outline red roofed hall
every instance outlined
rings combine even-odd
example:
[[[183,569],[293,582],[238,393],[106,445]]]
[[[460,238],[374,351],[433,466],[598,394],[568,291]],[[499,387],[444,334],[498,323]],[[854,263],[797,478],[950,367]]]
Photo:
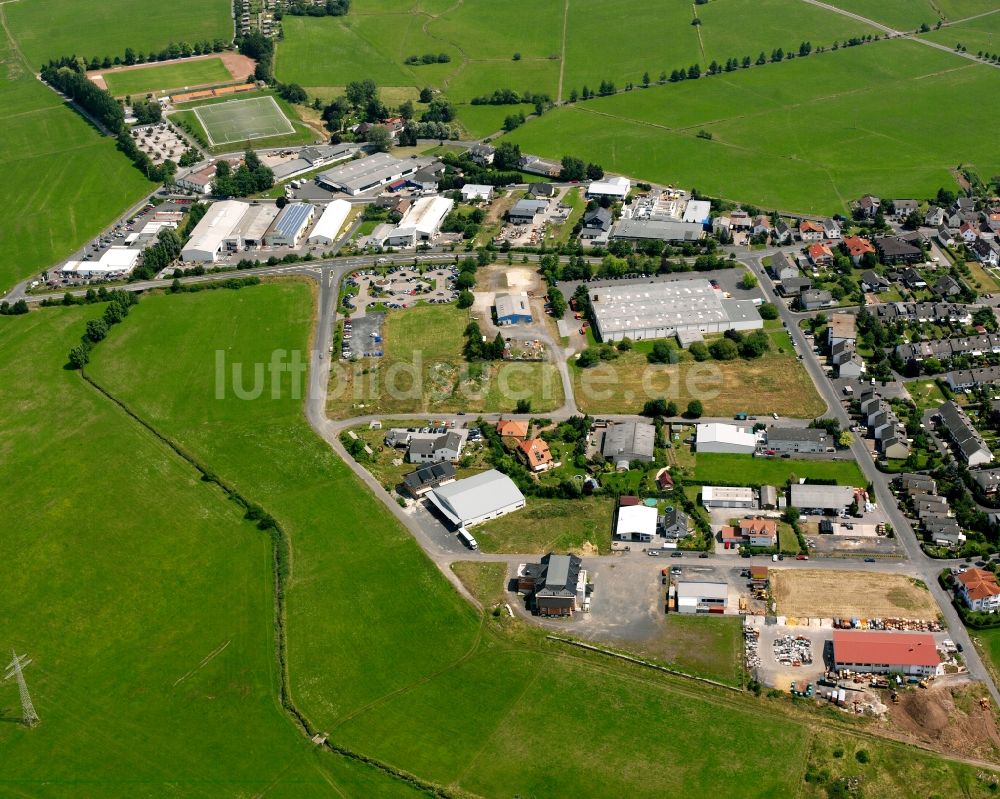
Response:
[[[875,631],[852,631],[834,630],[833,635],[833,657],[836,670],[845,670],[864,673],[896,673],[915,676],[933,676],[938,672],[941,662],[933,636],[925,633],[918,634]]]
[[[968,607],[974,610],[992,612],[1000,608],[1000,586],[994,573],[978,568],[972,568],[956,576],[958,594]]]

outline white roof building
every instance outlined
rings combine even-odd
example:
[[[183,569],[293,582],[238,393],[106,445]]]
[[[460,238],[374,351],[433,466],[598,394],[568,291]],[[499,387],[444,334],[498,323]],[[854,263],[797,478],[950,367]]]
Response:
[[[234,231],[249,207],[247,203],[234,200],[223,200],[212,205],[195,227],[188,242],[183,248],[181,254],[182,261],[207,262],[214,262],[223,249],[224,243]]]
[[[696,436],[696,452],[719,453],[752,454],[756,449],[758,439],[754,433],[744,428],[722,423],[705,423],[697,425]]]
[[[722,582],[679,581],[676,587],[677,612],[682,613],[725,613],[728,597],[728,583]]]
[[[457,526],[469,527],[524,507],[525,498],[510,478],[497,470],[488,470],[477,475],[435,488],[427,495],[431,502],[448,520]]]
[[[382,246],[401,247],[411,247],[420,242],[430,241],[439,233],[442,222],[454,206],[454,201],[448,198],[437,196],[420,198],[409,207],[396,228],[390,231],[383,241]]]
[[[605,180],[592,182],[587,190],[587,197],[611,197],[623,200],[626,198],[630,190],[631,184],[627,178],[621,177],[612,177]]]
[[[616,540],[651,542],[656,534],[658,512],[656,507],[650,507],[642,504],[619,507],[614,535]]]
[[[751,509],[755,507],[756,503],[753,489],[748,487],[708,486],[702,486],[702,505],[706,508],[720,507],[725,508],[740,508]]]
[[[338,199],[331,202],[326,208],[307,239],[307,244],[316,244],[329,245],[335,241],[342,226],[351,212],[352,206],[348,201]]]
[[[489,185],[473,184],[465,184],[461,190],[462,200],[468,202],[480,200],[488,201],[492,199],[494,187]]]
[[[97,277],[115,277],[128,275],[134,270],[142,251],[135,248],[115,246],[105,251],[97,261],[68,261],[60,270],[60,274],[84,278]]]
[[[704,200],[690,200],[687,204],[681,221],[688,223],[707,224],[711,216],[711,202]]]

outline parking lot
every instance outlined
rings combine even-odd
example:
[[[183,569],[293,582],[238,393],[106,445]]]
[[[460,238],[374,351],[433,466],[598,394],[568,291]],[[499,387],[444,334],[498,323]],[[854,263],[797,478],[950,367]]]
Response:
[[[383,353],[382,327],[385,317],[385,313],[373,313],[345,320],[344,326],[341,358],[348,360],[352,358],[365,357],[380,357]]]
[[[455,285],[458,269],[452,266],[434,268],[423,273],[415,266],[391,266],[384,270],[364,270],[352,273],[346,280],[347,285],[357,288],[357,294],[347,298],[346,303],[356,317],[363,315],[370,309],[382,305],[391,309],[399,309],[411,307],[421,301],[433,304],[444,304],[454,302],[459,294]]]
[[[131,132],[139,149],[148,155],[154,164],[159,164],[168,158],[176,162],[189,146],[185,137],[168,122],[164,121],[153,125],[134,127]]]

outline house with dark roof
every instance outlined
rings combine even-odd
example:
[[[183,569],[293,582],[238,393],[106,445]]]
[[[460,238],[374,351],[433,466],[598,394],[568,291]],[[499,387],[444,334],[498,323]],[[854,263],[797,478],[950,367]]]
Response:
[[[604,433],[602,445],[602,455],[612,461],[618,469],[627,469],[632,461],[652,462],[654,454],[655,429],[652,424],[644,422],[622,422],[608,427]]]
[[[952,442],[957,453],[967,464],[970,468],[988,463],[994,460],[992,453],[986,443],[962,408],[952,401],[948,401],[939,406],[938,417],[940,426],[947,437]]]
[[[857,202],[857,207],[865,217],[872,218],[876,216],[881,206],[881,199],[870,195],[865,195]]]
[[[834,443],[826,430],[819,428],[786,428],[772,427],[767,430],[767,449],[772,450],[780,454],[789,453],[821,453],[834,450]]]
[[[786,279],[800,276],[799,268],[792,258],[787,254],[783,252],[778,252],[772,257],[772,261],[770,269],[771,273],[776,280],[782,281]]]
[[[833,240],[840,239],[842,234],[842,230],[839,222],[833,218],[826,218],[822,220],[822,224],[825,238]]]
[[[866,270],[861,273],[860,278],[861,287],[864,292],[875,293],[881,293],[890,289],[892,284],[887,278],[871,270]]]
[[[451,463],[443,462],[421,467],[403,477],[403,487],[413,498],[420,498],[432,489],[455,480],[455,469]]]
[[[580,236],[581,239],[597,239],[606,238],[612,226],[613,219],[610,210],[601,207],[588,211],[584,214]]]
[[[926,288],[927,284],[922,275],[917,270],[912,267],[908,267],[900,272],[898,279],[906,288],[912,290]]]
[[[901,220],[905,219],[910,213],[919,211],[919,201],[911,199],[898,199],[893,201],[893,215],[896,219]]]
[[[875,239],[875,246],[882,261],[887,264],[908,263],[913,263],[923,260],[924,255],[921,249],[897,236],[883,236]]]
[[[487,166],[492,165],[495,157],[495,148],[489,144],[478,144],[469,149],[469,156],[474,162],[482,166]]]
[[[448,461],[456,461],[460,456],[466,439],[466,431],[458,431],[452,430],[438,436],[414,438],[410,443],[407,454],[408,460],[413,463],[434,463]]]
[[[924,224],[929,227],[940,227],[945,220],[946,216],[945,210],[932,204],[924,216]]]
[[[1000,248],[998,248],[996,242],[992,242],[982,239],[978,239],[972,244],[970,248],[975,259],[985,266],[995,267],[1000,265]]]
[[[971,470],[969,473],[971,477],[984,494],[991,496],[997,494],[1000,489],[1000,468],[992,468],[994,469]]]
[[[804,277],[790,277],[780,282],[779,291],[783,296],[790,297],[794,297],[800,295],[802,291],[810,289],[812,285],[812,278]]]
[[[531,199],[550,199],[556,196],[557,188],[552,183],[538,182],[529,184],[527,195]]]
[[[962,292],[962,286],[954,278],[949,275],[943,275],[933,284],[932,289],[936,295],[946,297],[956,296]]]
[[[539,563],[519,564],[517,575],[518,591],[527,594],[529,607],[540,616],[569,616],[588,605],[593,586],[587,582],[587,572],[582,567],[582,559],[575,555],[560,555],[549,553],[541,558]]]
[[[786,243],[790,241],[792,237],[792,230],[783,220],[779,220],[777,224],[774,227],[772,233],[772,237],[776,244],[781,244]]]
[[[834,302],[832,295],[828,290],[810,289],[800,293],[799,298],[799,303],[801,308],[806,311],[818,310],[832,306]]]

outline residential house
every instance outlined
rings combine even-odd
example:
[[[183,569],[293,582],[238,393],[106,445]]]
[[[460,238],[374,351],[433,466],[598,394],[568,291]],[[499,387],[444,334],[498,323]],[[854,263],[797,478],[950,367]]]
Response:
[[[557,187],[551,183],[541,182],[536,182],[529,185],[527,193],[529,199],[551,199],[555,197],[557,193]]]
[[[937,228],[941,226],[945,220],[946,216],[945,210],[932,204],[924,216],[924,226]]]
[[[801,308],[806,311],[819,310],[834,305],[834,301],[830,292],[826,290],[811,289],[800,292],[799,299],[799,303]]]
[[[478,144],[469,149],[469,156],[474,162],[482,166],[489,166],[493,164],[496,150],[491,144]]]
[[[810,220],[802,220],[798,227],[799,238],[804,242],[816,242],[824,239],[824,229],[822,225]]]
[[[435,463],[449,461],[457,461],[460,456],[466,440],[467,431],[461,430],[451,430],[441,435],[433,437],[421,437],[411,440],[407,453],[407,460],[412,463]]]
[[[497,432],[501,438],[510,438],[519,441],[525,440],[528,436],[530,422],[510,419],[497,422],[496,426]]]
[[[588,211],[584,214],[580,238],[592,240],[595,239],[607,239],[613,221],[611,212],[607,209],[599,207]]]
[[[919,210],[919,201],[911,199],[898,199],[893,201],[893,216],[899,221],[905,220],[908,215]]]
[[[877,249],[866,239],[856,236],[850,236],[843,239],[842,246],[847,255],[851,258],[855,265],[859,264],[864,256],[868,254],[875,254]]]
[[[951,297],[962,293],[962,285],[949,275],[943,275],[936,281],[932,287],[935,294],[945,297]]]
[[[782,295],[788,297],[794,297],[799,296],[802,292],[811,288],[812,284],[811,278],[805,277],[791,277],[782,281],[778,289]]]
[[[436,487],[446,484],[455,480],[455,469],[451,463],[443,462],[421,467],[403,476],[403,487],[413,498],[418,499]]]
[[[488,202],[493,198],[494,187],[490,185],[478,184],[465,184],[461,189],[462,200],[467,203],[479,201],[484,201]]]
[[[966,245],[970,245],[979,238],[979,228],[977,224],[966,222],[959,227],[959,237]]]
[[[790,256],[783,252],[778,252],[772,257],[772,261],[770,269],[771,273],[776,280],[783,281],[786,279],[800,276],[800,272],[798,266]]]
[[[772,234],[773,241],[777,244],[784,244],[790,242],[792,238],[792,230],[783,220],[779,220],[773,229]]]
[[[995,242],[991,242],[983,239],[979,239],[973,243],[970,249],[975,259],[985,266],[992,267],[997,267],[1000,263],[1000,249]]]
[[[939,422],[944,432],[954,445],[957,452],[970,468],[982,465],[994,461],[993,455],[986,443],[962,408],[952,401],[948,401],[940,406],[938,413]]]
[[[866,218],[874,218],[877,214],[881,206],[881,200],[871,195],[865,195],[857,202],[857,207]]]
[[[838,365],[838,377],[856,379],[861,377],[866,372],[866,365],[862,358],[855,353],[848,359]]]
[[[755,217],[751,234],[753,236],[766,235],[770,235],[773,229],[769,216],[761,214]]]
[[[517,452],[528,468],[534,472],[545,471],[553,466],[553,458],[548,443],[540,437],[528,440],[520,441],[517,446]]]
[[[921,249],[897,236],[883,236],[875,239],[875,245],[881,260],[886,264],[909,263],[915,263],[924,259],[924,254]]]
[[[912,290],[922,289],[927,287],[927,283],[921,274],[914,267],[908,267],[899,273],[898,278],[899,282],[903,284],[907,289]]]
[[[945,247],[949,247],[954,246],[955,242],[954,238],[949,228],[944,225],[938,225],[936,236],[940,244]]]
[[[1000,366],[991,366],[965,370],[957,370],[949,372],[945,375],[945,380],[953,392],[967,392],[980,385],[1000,383]]]
[[[955,576],[956,593],[959,597],[971,610],[985,612],[996,612],[1000,607],[1000,586],[994,573],[980,568],[971,568]]]
[[[861,287],[864,292],[875,293],[881,293],[889,290],[893,284],[885,277],[871,270],[864,270],[860,276],[860,281]]]
[[[658,518],[658,526],[659,530],[667,539],[674,540],[689,536],[691,532],[687,515],[682,511],[674,506],[669,506],[664,509],[664,514]]]
[[[972,315],[967,305],[937,301],[925,301],[923,302],[896,302],[882,303],[872,306],[871,310],[881,322],[903,322],[911,324],[917,322],[951,322],[967,325],[971,323]]]
[[[840,239],[842,235],[842,229],[838,220],[831,218],[822,219],[822,224],[824,231],[824,235],[826,239],[835,240]]]
[[[730,222],[730,226],[732,230],[743,231],[749,231],[753,226],[753,222],[749,214],[745,211],[741,209],[737,209],[729,214]],[[697,221],[696,219],[691,221]]]
[[[582,560],[579,556],[550,553],[541,558],[539,563],[520,564],[517,573],[518,591],[529,594],[529,606],[541,616],[572,616],[573,612],[586,608],[592,587],[587,583],[587,572],[582,567]]]
[[[833,253],[826,244],[817,242],[810,245],[807,251],[809,261],[816,266],[827,266],[832,265],[834,258]]]
[[[994,469],[971,470],[969,473],[973,480],[985,495],[990,496],[996,495],[1000,489],[1000,468],[992,468]]]
[[[837,313],[830,316],[827,332],[827,339],[828,345],[832,347],[842,341],[855,341],[857,337],[857,324],[855,315],[850,313]]]

